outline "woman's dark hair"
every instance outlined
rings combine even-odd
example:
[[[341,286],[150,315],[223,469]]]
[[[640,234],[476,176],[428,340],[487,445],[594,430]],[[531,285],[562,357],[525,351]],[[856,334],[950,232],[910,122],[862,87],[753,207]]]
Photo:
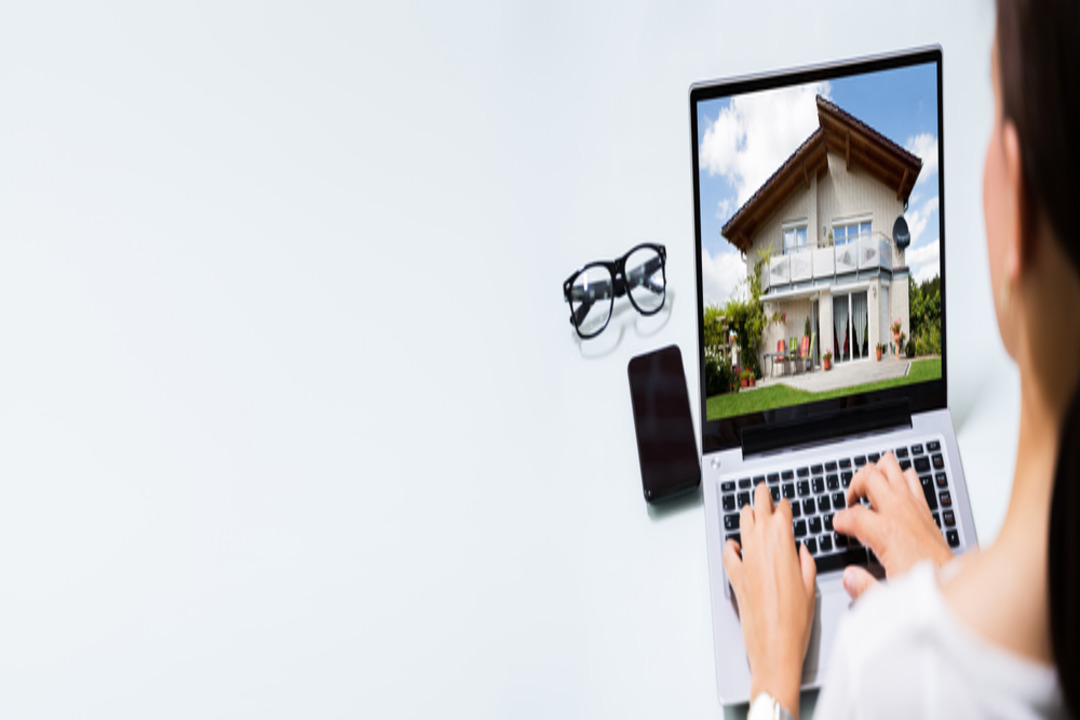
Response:
[[[1025,225],[1030,231],[1036,212],[1045,217],[1076,271],[1080,275],[1080,236],[1071,221],[1076,201],[1080,194],[1080,0],[997,0],[997,44],[1004,116],[1015,124],[1020,143],[1026,200]],[[1054,659],[1068,712],[1080,718],[1080,521],[1080,391],[1079,387],[1074,393],[1062,427],[1051,502],[1048,563],[1050,627]]]

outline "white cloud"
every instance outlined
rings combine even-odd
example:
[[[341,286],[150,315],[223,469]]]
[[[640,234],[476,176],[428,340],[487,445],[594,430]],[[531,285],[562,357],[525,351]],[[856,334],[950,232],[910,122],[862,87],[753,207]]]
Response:
[[[918,248],[909,248],[906,253],[906,259],[912,275],[919,284],[940,274],[940,241],[936,239]]]
[[[905,149],[923,160],[923,166],[916,184],[920,185],[938,172],[938,139],[929,133],[922,133],[909,138],[905,144]]]
[[[831,86],[827,82],[755,93],[735,97],[706,128],[700,150],[701,165],[709,174],[725,176],[737,190],[736,202],[740,207],[818,127],[815,95],[831,96]]]
[[[717,207],[716,216],[721,222],[725,222],[734,212],[734,201],[730,198],[725,198],[720,200]]]
[[[710,254],[707,248],[702,247],[702,275],[703,297],[704,305],[718,305],[724,303],[737,291],[740,297],[745,294],[745,285],[744,280],[747,272],[746,265],[738,251],[721,251],[715,256]]]
[[[911,208],[915,203],[909,203],[909,209],[905,216],[911,235],[911,246],[918,245],[924,232],[927,228],[930,218],[937,210],[939,206],[939,197],[935,194],[920,207],[913,210]],[[933,228],[935,235],[937,228]]]

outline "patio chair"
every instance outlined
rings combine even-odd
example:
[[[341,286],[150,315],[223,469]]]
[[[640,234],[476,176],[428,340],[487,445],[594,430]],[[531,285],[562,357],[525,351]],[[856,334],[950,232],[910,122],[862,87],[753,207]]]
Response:
[[[813,333],[809,338],[808,348],[802,357],[802,360],[805,361],[805,368],[808,372],[813,369],[813,357],[816,345],[816,333]],[[804,337],[803,340],[803,346],[807,348],[807,342],[808,338]]]
[[[780,364],[782,368],[786,370],[786,363],[785,365],[786,356],[785,341],[782,339],[777,341],[777,350],[772,359],[772,375],[775,376],[775,369],[777,364]]]
[[[798,364],[803,367],[804,371],[806,370],[806,361],[809,357],[810,343],[810,336],[803,336],[800,343],[798,360]]]

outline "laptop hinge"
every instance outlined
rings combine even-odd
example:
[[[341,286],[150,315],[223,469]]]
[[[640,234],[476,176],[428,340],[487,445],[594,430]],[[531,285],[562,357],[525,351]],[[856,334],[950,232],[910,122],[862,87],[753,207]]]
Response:
[[[746,428],[741,432],[743,456],[755,455],[779,449],[815,444],[878,431],[912,426],[910,407],[907,401],[901,400],[862,405],[832,413],[818,414],[811,418],[767,423]]]

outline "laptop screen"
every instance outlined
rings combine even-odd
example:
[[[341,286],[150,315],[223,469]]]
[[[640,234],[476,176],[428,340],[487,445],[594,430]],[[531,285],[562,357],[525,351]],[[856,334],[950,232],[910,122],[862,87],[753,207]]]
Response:
[[[875,402],[902,400],[913,411],[945,406],[944,249],[943,167],[940,49],[696,86],[691,91],[703,450],[739,445],[742,429],[772,422],[807,420]]]

